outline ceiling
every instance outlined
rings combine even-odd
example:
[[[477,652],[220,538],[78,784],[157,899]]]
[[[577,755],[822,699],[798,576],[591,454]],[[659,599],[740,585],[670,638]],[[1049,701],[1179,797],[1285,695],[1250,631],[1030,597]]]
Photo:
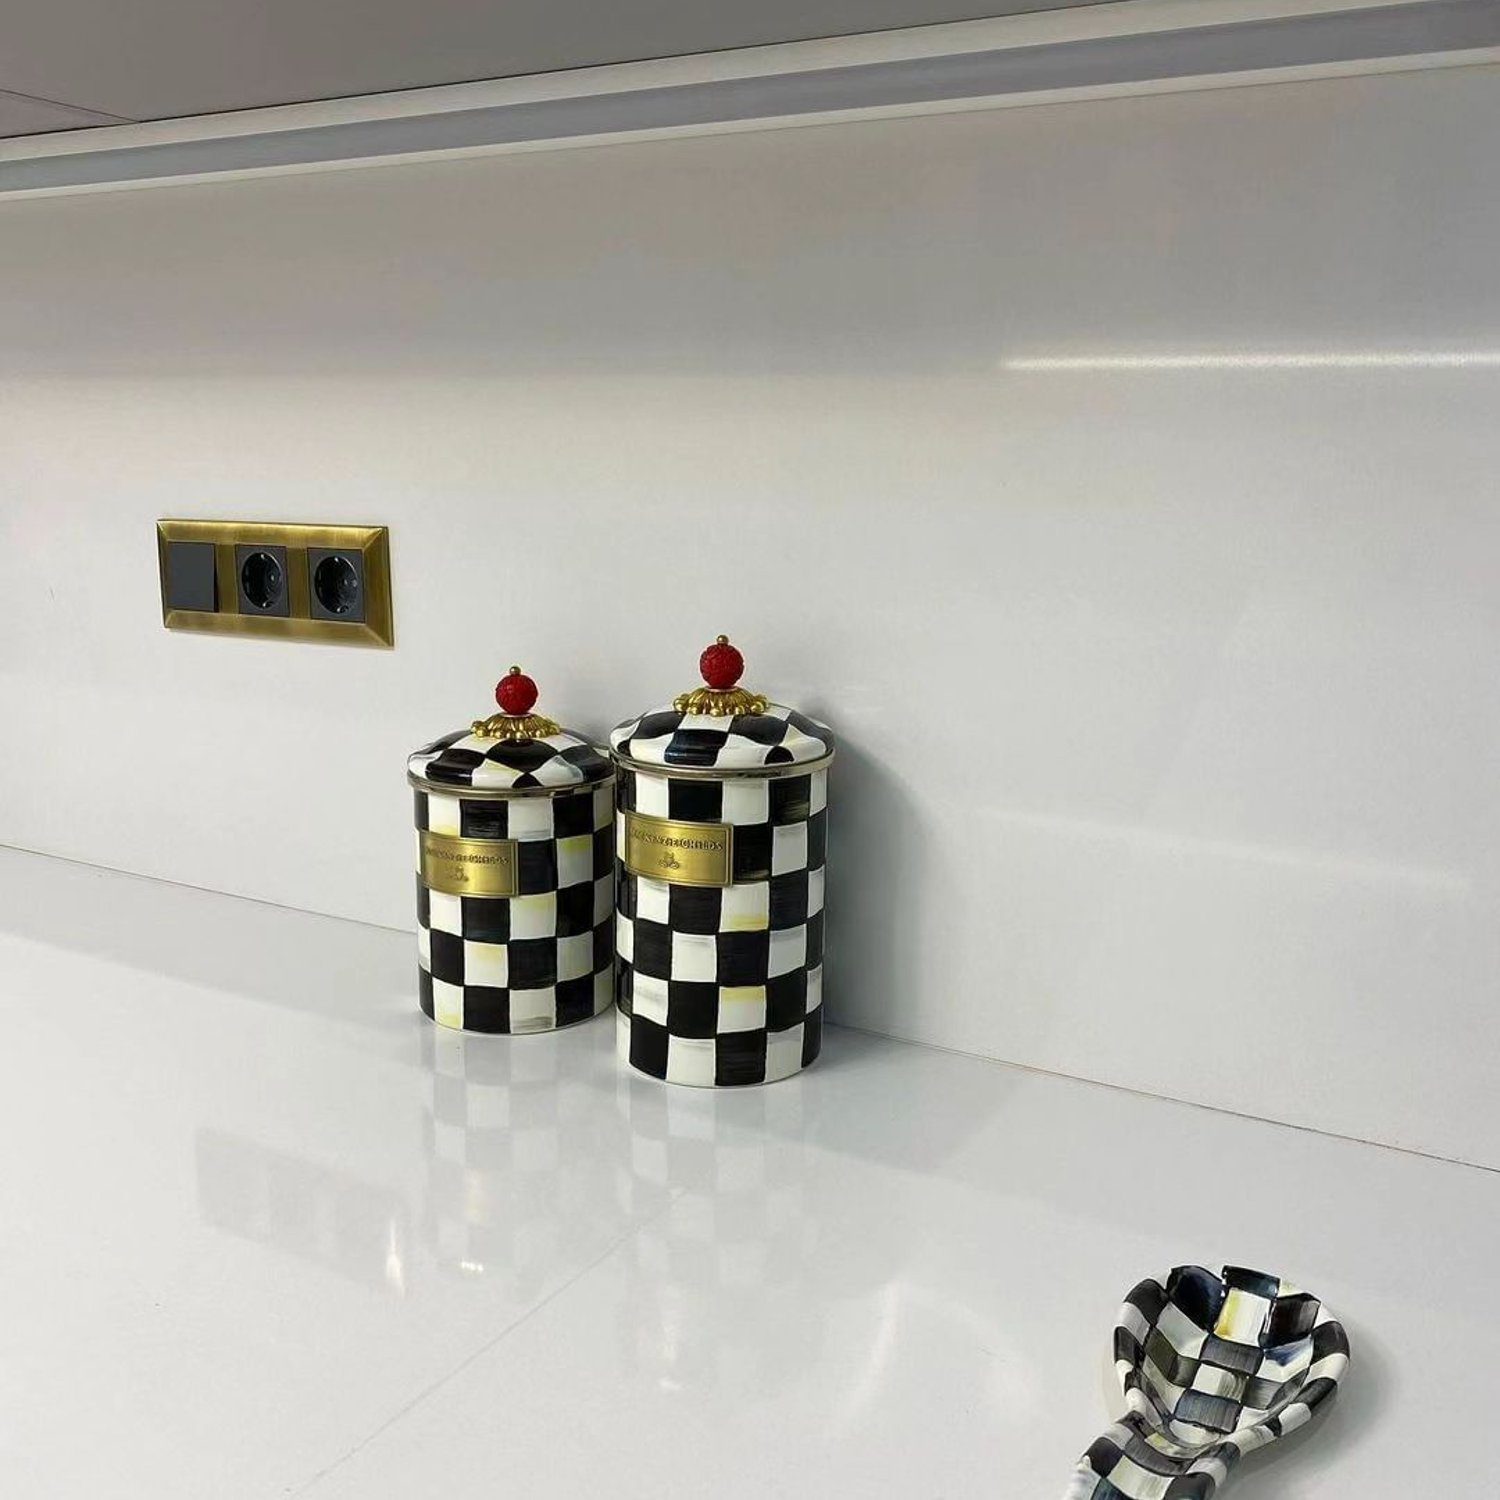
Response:
[[[4,47],[0,54],[0,137],[131,121],[151,120],[765,44],[1096,4],[1103,0],[633,0],[128,0],[5,0]]]

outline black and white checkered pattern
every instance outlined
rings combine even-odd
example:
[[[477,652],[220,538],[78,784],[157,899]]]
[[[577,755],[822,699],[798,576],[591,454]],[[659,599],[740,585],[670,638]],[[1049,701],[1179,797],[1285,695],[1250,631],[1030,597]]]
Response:
[[[1198,1266],[1175,1268],[1164,1286],[1153,1278],[1138,1284],[1120,1310],[1115,1335],[1115,1359],[1130,1411],[1091,1446],[1077,1470],[1065,1500],[1208,1500],[1240,1457],[1307,1423],[1315,1409],[1333,1396],[1348,1364],[1349,1346],[1343,1329],[1318,1299],[1271,1275],[1227,1266],[1220,1277]]]
[[[408,757],[408,771],[417,779],[445,786],[494,791],[576,786],[609,778],[609,763],[599,750],[582,738],[565,730],[547,738],[514,741],[498,740],[460,730],[442,737]]]
[[[684,713],[666,707],[624,722],[610,732],[610,746],[620,757],[652,766],[714,770],[739,770],[817,762],[826,759],[834,750],[834,736],[828,727],[794,709],[771,703],[765,713],[727,717]]]
[[[622,767],[619,778],[617,905],[619,1044],[622,1057],[637,1069],[667,1081],[702,1086],[756,1084],[785,1078],[811,1063],[821,1049],[827,770],[770,777],[678,778]],[[733,824],[733,884],[722,888],[688,887],[632,874],[623,867],[625,811],[673,819]]]
[[[612,1000],[613,936],[613,788],[607,781],[570,793],[479,799],[420,789],[414,791],[418,849],[419,984],[422,1011],[441,1025],[485,1032],[534,1032],[569,1025],[603,1012]],[[421,875],[421,833],[425,830],[467,838],[515,839],[518,894],[509,898],[452,895],[429,889]]]

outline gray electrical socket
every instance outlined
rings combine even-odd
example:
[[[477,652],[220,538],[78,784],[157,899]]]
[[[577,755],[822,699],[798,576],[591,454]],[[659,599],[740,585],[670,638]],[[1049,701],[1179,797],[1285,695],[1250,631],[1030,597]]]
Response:
[[[236,572],[240,611],[245,614],[286,618],[290,613],[290,583],[288,571],[287,550],[285,546],[248,544],[236,546]]]
[[[359,551],[309,547],[307,553],[309,588],[309,614],[314,619],[359,623],[365,620],[366,598],[363,554]]]

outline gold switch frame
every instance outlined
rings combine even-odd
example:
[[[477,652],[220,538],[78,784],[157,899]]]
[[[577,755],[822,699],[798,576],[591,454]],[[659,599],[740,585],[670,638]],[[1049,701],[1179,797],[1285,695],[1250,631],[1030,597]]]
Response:
[[[163,623],[167,629],[253,636],[390,648],[393,644],[388,528],[382,527],[164,519],[157,522],[159,569]],[[310,547],[362,555],[365,619],[359,622],[312,618],[310,603],[311,584],[307,555]],[[284,617],[240,613],[236,546],[274,546],[286,549],[289,614]],[[211,612],[167,607],[167,559],[169,542],[208,542],[214,544],[218,608]]]

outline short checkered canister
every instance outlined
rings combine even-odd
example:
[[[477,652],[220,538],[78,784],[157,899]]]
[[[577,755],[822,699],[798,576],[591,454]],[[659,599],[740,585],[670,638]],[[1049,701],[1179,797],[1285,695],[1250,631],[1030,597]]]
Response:
[[[590,1018],[607,1009],[613,996],[613,769],[608,757],[584,738],[533,712],[537,686],[516,666],[495,689],[500,712],[435,741],[408,757],[408,776],[415,802],[420,1004],[424,1013],[439,1025],[471,1031],[509,1033],[548,1031]]]
[[[633,1068],[669,1082],[709,1087],[767,1083],[796,1074],[818,1056],[822,1040],[824,893],[828,768],[834,753],[833,733],[817,720],[737,686],[744,664],[740,654],[722,635],[699,658],[705,685],[613,729],[609,743],[618,769],[616,836],[617,1023],[620,1054]]]

